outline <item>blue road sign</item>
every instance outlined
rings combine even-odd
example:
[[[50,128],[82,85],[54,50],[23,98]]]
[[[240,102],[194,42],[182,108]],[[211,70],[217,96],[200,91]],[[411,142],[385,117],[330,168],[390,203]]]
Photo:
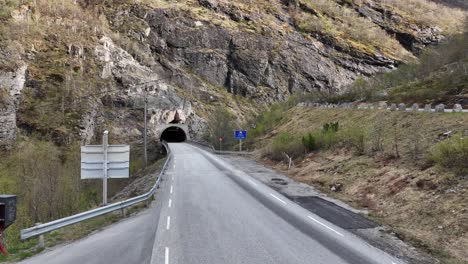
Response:
[[[238,140],[242,140],[247,138],[247,131],[245,130],[236,130],[235,133],[235,139]]]

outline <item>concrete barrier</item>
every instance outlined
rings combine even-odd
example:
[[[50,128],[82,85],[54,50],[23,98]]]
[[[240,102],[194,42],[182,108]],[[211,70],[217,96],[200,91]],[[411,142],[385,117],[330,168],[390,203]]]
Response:
[[[381,102],[377,104],[367,103],[343,103],[339,104],[321,103],[305,102],[301,102],[296,105],[300,107],[319,108],[334,108],[349,109],[372,110],[384,110],[397,111],[416,112],[439,113],[468,113],[468,109],[463,109],[463,106],[460,104],[455,104],[452,109],[447,109],[444,104],[437,104],[433,109],[431,104],[425,104],[424,108],[420,108],[420,104],[414,103],[409,109],[406,104],[402,103],[397,104],[395,103],[390,104],[390,107],[386,102]]]

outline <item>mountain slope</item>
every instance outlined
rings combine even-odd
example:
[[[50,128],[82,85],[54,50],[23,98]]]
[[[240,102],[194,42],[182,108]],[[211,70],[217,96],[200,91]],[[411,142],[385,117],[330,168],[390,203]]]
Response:
[[[386,71],[410,59],[426,45],[435,44],[449,35],[460,31],[464,13],[456,9],[451,9],[421,0],[412,0],[406,4],[396,0],[382,2],[366,1],[216,1],[212,0],[188,1],[78,1],[5,1],[0,14],[3,23],[1,38],[2,92],[5,103],[1,115],[6,127],[20,126],[26,132],[38,132],[60,144],[66,143],[81,134],[80,139],[90,142],[97,127],[106,126],[128,132],[126,114],[121,114],[110,124],[104,124],[117,112],[128,113],[141,111],[144,87],[149,89],[152,126],[151,133],[157,137],[156,124],[168,123],[178,110],[194,130],[195,137],[202,137],[207,115],[219,104],[225,105],[233,112],[246,112],[247,116],[255,113],[254,103],[268,103],[286,99],[291,93],[316,91],[337,92],[360,76],[369,76],[382,71]],[[3,142],[11,145],[15,135],[5,132]],[[250,100],[239,99],[233,104],[230,94],[240,95]],[[126,136],[133,138],[141,136],[139,131],[132,130]],[[168,101],[162,98],[162,94],[170,94]]]
[[[240,125],[266,108],[270,103],[286,100],[293,93],[320,91],[327,93],[341,92],[357,78],[387,71],[411,60],[427,46],[437,44],[447,37],[462,30],[465,12],[423,0],[374,0],[271,0],[197,0],[0,0],[0,146],[2,157],[0,164],[0,190],[6,193],[21,191],[20,219],[9,233],[36,222],[44,222],[98,205],[100,198],[94,184],[80,183],[79,178],[79,144],[99,143],[103,129],[109,129],[111,142],[132,144],[132,172],[142,166],[141,151],[143,132],[143,104],[148,99],[148,129],[150,153],[156,155],[162,127],[177,118],[188,125],[192,139],[202,139],[209,133],[208,122],[213,112],[221,109],[233,115]]]

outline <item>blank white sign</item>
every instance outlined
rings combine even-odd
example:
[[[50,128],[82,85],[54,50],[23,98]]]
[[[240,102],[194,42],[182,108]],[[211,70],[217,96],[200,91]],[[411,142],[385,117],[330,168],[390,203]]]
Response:
[[[103,166],[104,154],[102,145],[89,145],[81,147],[81,179],[103,179]],[[108,145],[108,178],[129,178],[130,154],[130,145]]]

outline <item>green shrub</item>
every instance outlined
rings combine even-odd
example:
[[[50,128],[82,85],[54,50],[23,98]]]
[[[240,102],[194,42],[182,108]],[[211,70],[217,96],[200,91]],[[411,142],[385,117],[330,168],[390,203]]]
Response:
[[[331,123],[327,123],[323,125],[323,131],[326,132],[337,132],[339,129],[339,122],[329,122]]]
[[[364,129],[360,127],[356,126],[352,126],[354,127],[349,127],[340,131],[338,136],[339,138],[340,145],[343,147],[353,149],[355,150],[357,154],[361,155],[364,154],[365,150],[366,140],[366,133]]]
[[[269,157],[274,160],[283,160],[286,154],[291,157],[296,158],[303,156],[305,154],[306,150],[305,146],[301,142],[300,138],[289,133],[285,132],[278,135],[274,138],[266,154]]]
[[[218,106],[210,116],[208,121],[209,131],[207,138],[210,144],[214,146],[218,149],[229,149],[236,144],[234,137],[234,131],[236,130],[237,126],[234,115],[230,113],[228,109],[222,106]],[[220,137],[224,140],[219,141]]]
[[[438,165],[442,167],[450,170],[458,174],[468,174],[468,137],[455,136],[454,137],[436,144],[433,148],[431,152],[431,159]]]
[[[302,137],[302,143],[306,150],[310,152],[318,149],[318,144],[317,146],[316,138],[310,133],[307,134],[309,135]]]
[[[320,133],[316,133],[318,140],[318,144],[320,148],[325,149],[330,149],[334,147],[338,144],[338,137],[336,132],[332,130],[328,130],[330,131],[321,131]]]
[[[338,121],[333,123],[327,123],[323,126],[322,130],[317,130],[310,132],[302,137],[302,143],[304,147],[308,152],[313,151],[321,149],[330,149],[338,147],[342,147],[356,150],[359,155],[363,154],[365,151],[366,140],[367,136],[365,130],[362,128],[357,126],[342,128],[340,131]]]
[[[283,117],[285,116],[285,112],[293,107],[298,104],[299,98],[295,95],[289,97],[287,101],[278,103],[271,105],[270,110],[261,114],[253,120],[251,122],[253,123],[254,127],[250,134],[250,138],[254,138],[265,134],[277,126],[283,121]]]

